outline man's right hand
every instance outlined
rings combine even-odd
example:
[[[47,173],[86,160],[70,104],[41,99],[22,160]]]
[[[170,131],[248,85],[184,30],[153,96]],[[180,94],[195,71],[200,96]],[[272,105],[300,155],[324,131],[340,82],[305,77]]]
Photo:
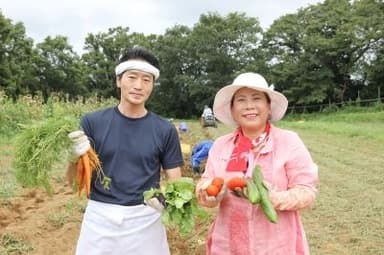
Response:
[[[91,148],[89,139],[88,138],[81,129],[70,133],[68,135],[72,142],[72,150],[73,154],[79,157],[87,153],[87,151]]]

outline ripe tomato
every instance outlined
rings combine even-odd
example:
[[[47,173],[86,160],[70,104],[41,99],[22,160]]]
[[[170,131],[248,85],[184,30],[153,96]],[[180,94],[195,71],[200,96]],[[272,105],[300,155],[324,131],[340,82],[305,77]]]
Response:
[[[219,192],[219,188],[216,186],[212,184],[208,186],[206,190],[208,196],[213,196],[215,197]]]
[[[212,181],[212,185],[214,185],[218,187],[219,188],[219,192],[220,191],[224,183],[224,179],[220,177],[215,177]]]
[[[246,180],[244,178],[240,177],[234,177],[227,182],[227,187],[231,190],[233,191],[234,190],[237,188],[241,188],[241,189],[247,186]]]

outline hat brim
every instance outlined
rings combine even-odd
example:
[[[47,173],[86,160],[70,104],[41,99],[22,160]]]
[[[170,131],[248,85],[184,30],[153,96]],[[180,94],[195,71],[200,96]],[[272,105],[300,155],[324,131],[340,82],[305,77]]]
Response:
[[[279,92],[273,90],[261,88],[256,88],[252,86],[230,84],[220,89],[217,93],[214,100],[213,109],[214,114],[217,119],[223,123],[231,127],[237,127],[238,125],[235,121],[232,116],[231,109],[231,102],[232,98],[236,91],[242,88],[250,88],[258,91],[265,92],[269,97],[271,101],[271,121],[274,122],[278,121],[283,118],[287,109],[288,105],[288,100],[284,95]]]

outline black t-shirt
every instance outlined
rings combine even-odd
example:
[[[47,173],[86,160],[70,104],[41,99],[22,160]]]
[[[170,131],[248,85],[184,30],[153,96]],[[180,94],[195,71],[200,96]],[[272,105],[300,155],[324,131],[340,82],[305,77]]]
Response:
[[[120,205],[134,205],[143,203],[143,192],[153,187],[159,187],[161,167],[166,170],[183,165],[183,161],[178,134],[176,128],[170,122],[149,111],[143,118],[129,118],[121,114],[116,106],[114,107],[84,115],[81,121],[81,126],[90,139],[93,146],[100,159],[105,175],[112,179],[109,190],[105,189],[97,178],[95,173],[92,178],[90,198],[93,200]]]

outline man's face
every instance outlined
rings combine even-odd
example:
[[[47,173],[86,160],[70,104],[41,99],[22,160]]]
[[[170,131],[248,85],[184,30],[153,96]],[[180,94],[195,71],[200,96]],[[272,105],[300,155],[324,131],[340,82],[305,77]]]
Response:
[[[121,100],[131,104],[138,105],[144,105],[147,100],[151,94],[153,89],[154,79],[153,75],[149,73],[137,70],[128,70],[124,72],[120,79],[117,77],[117,85],[121,90]]]

